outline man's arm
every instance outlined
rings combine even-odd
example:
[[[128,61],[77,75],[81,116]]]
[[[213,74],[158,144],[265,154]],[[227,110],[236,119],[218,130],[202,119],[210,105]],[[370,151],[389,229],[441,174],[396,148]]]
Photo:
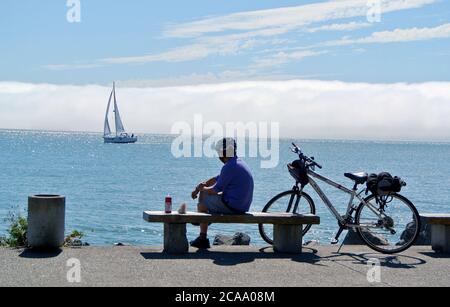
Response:
[[[204,189],[205,192],[211,195],[217,195],[223,193],[227,188],[231,181],[233,177],[233,175],[229,168],[224,167],[214,186],[210,187]]]
[[[193,199],[197,199],[199,193],[204,191],[208,193],[209,194],[217,194],[213,189],[213,188],[217,182],[217,181],[216,177],[213,177],[205,182],[198,185],[194,191],[192,193],[192,197]],[[213,192],[215,193],[210,193]]]
[[[217,181],[217,177],[214,177],[210,179],[205,183],[206,188],[207,187],[211,187],[215,185]]]
[[[210,195],[218,195],[219,193],[219,192],[215,190],[215,185],[211,186],[200,186],[200,192],[204,192]]]

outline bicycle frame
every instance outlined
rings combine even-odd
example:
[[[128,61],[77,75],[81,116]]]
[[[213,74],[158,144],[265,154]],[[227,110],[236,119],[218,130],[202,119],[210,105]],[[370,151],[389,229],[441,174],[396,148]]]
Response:
[[[365,203],[370,210],[380,218],[383,218],[382,214],[378,211],[376,207],[369,202],[366,202],[362,196],[364,189],[358,192],[356,188],[352,190],[345,187],[311,170],[308,170],[309,183],[313,188],[322,200],[326,206],[339,222],[343,226],[356,228],[360,227],[377,227],[374,225],[361,225],[351,224],[347,222],[348,218],[356,208],[353,204],[356,197],[361,203]],[[317,183],[313,178],[323,182],[345,193],[350,195],[350,200],[348,205],[346,214],[343,216],[340,214],[326,195]]]
[[[361,187],[366,181],[357,174],[346,174],[347,178],[354,179],[354,184],[352,190],[326,177],[316,173],[316,168],[322,169],[321,165],[315,161],[314,157],[305,156],[296,144],[292,143],[291,151],[300,158],[287,166],[290,174],[297,182],[291,190],[279,194],[270,200],[264,208],[263,212],[280,209],[272,205],[280,204],[283,211],[288,197],[291,197],[287,206],[286,213],[303,214],[316,213],[314,202],[310,195],[304,192],[304,189],[309,183],[338,222],[339,229],[331,242],[334,245],[339,243],[340,237],[345,230],[352,229],[356,231],[367,246],[381,253],[390,254],[398,253],[407,250],[419,236],[421,227],[419,214],[413,204],[405,197],[395,192],[378,195],[374,192],[368,197],[364,193],[366,189]],[[341,215],[319,185],[320,181],[350,196],[345,215]],[[400,211],[407,206],[412,214],[412,220],[410,220],[408,211],[403,219],[401,216],[397,222],[397,210],[393,208],[394,218],[389,215],[387,209],[398,205],[393,200],[399,201]],[[259,230],[262,237],[268,244],[273,244],[271,234],[267,232],[263,224],[259,224]],[[306,225],[301,233],[306,234],[313,225]],[[385,234],[395,237],[384,238]],[[372,234],[371,229],[377,229]],[[305,200],[300,204],[301,199]]]

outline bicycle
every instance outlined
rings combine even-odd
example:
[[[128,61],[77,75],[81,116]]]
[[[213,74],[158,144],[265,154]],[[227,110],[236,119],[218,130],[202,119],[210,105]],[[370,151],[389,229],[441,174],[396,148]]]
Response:
[[[264,207],[263,212],[282,212],[298,214],[316,214],[316,207],[312,198],[303,189],[310,184],[338,222],[339,230],[331,243],[338,244],[340,237],[344,230],[354,229],[365,244],[375,251],[386,254],[393,254],[403,252],[413,245],[420,233],[421,225],[419,213],[411,201],[398,193],[390,193],[386,195],[379,195],[372,193],[365,198],[369,191],[365,188],[359,190],[359,186],[367,183],[368,173],[346,173],[344,176],[354,181],[353,189],[349,189],[317,173],[316,168],[322,169],[321,165],[316,162],[314,157],[309,157],[303,154],[299,147],[293,143],[292,151],[299,156],[299,160],[287,165],[289,171],[296,181],[293,189],[282,193],[276,196]],[[321,181],[351,196],[345,215],[341,215],[319,186],[316,180]],[[270,234],[270,225],[259,224],[259,231],[263,239],[273,246],[273,228]],[[305,225],[303,232],[304,237],[309,231],[312,225]],[[401,181],[402,186],[406,186],[406,182]],[[360,202],[356,206],[355,201]]]

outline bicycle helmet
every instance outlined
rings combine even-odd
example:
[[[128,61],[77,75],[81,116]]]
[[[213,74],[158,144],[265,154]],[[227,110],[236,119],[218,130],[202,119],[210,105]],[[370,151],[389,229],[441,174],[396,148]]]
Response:
[[[309,184],[308,172],[307,171],[306,165],[304,160],[297,160],[292,163],[288,165],[288,169],[292,177],[299,183],[304,187]]]

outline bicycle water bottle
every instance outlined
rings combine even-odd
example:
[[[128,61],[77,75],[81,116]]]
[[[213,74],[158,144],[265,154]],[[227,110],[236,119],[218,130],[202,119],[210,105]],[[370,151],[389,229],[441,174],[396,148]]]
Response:
[[[172,198],[171,196],[167,196],[165,200],[165,213],[167,214],[171,214],[172,212]]]

